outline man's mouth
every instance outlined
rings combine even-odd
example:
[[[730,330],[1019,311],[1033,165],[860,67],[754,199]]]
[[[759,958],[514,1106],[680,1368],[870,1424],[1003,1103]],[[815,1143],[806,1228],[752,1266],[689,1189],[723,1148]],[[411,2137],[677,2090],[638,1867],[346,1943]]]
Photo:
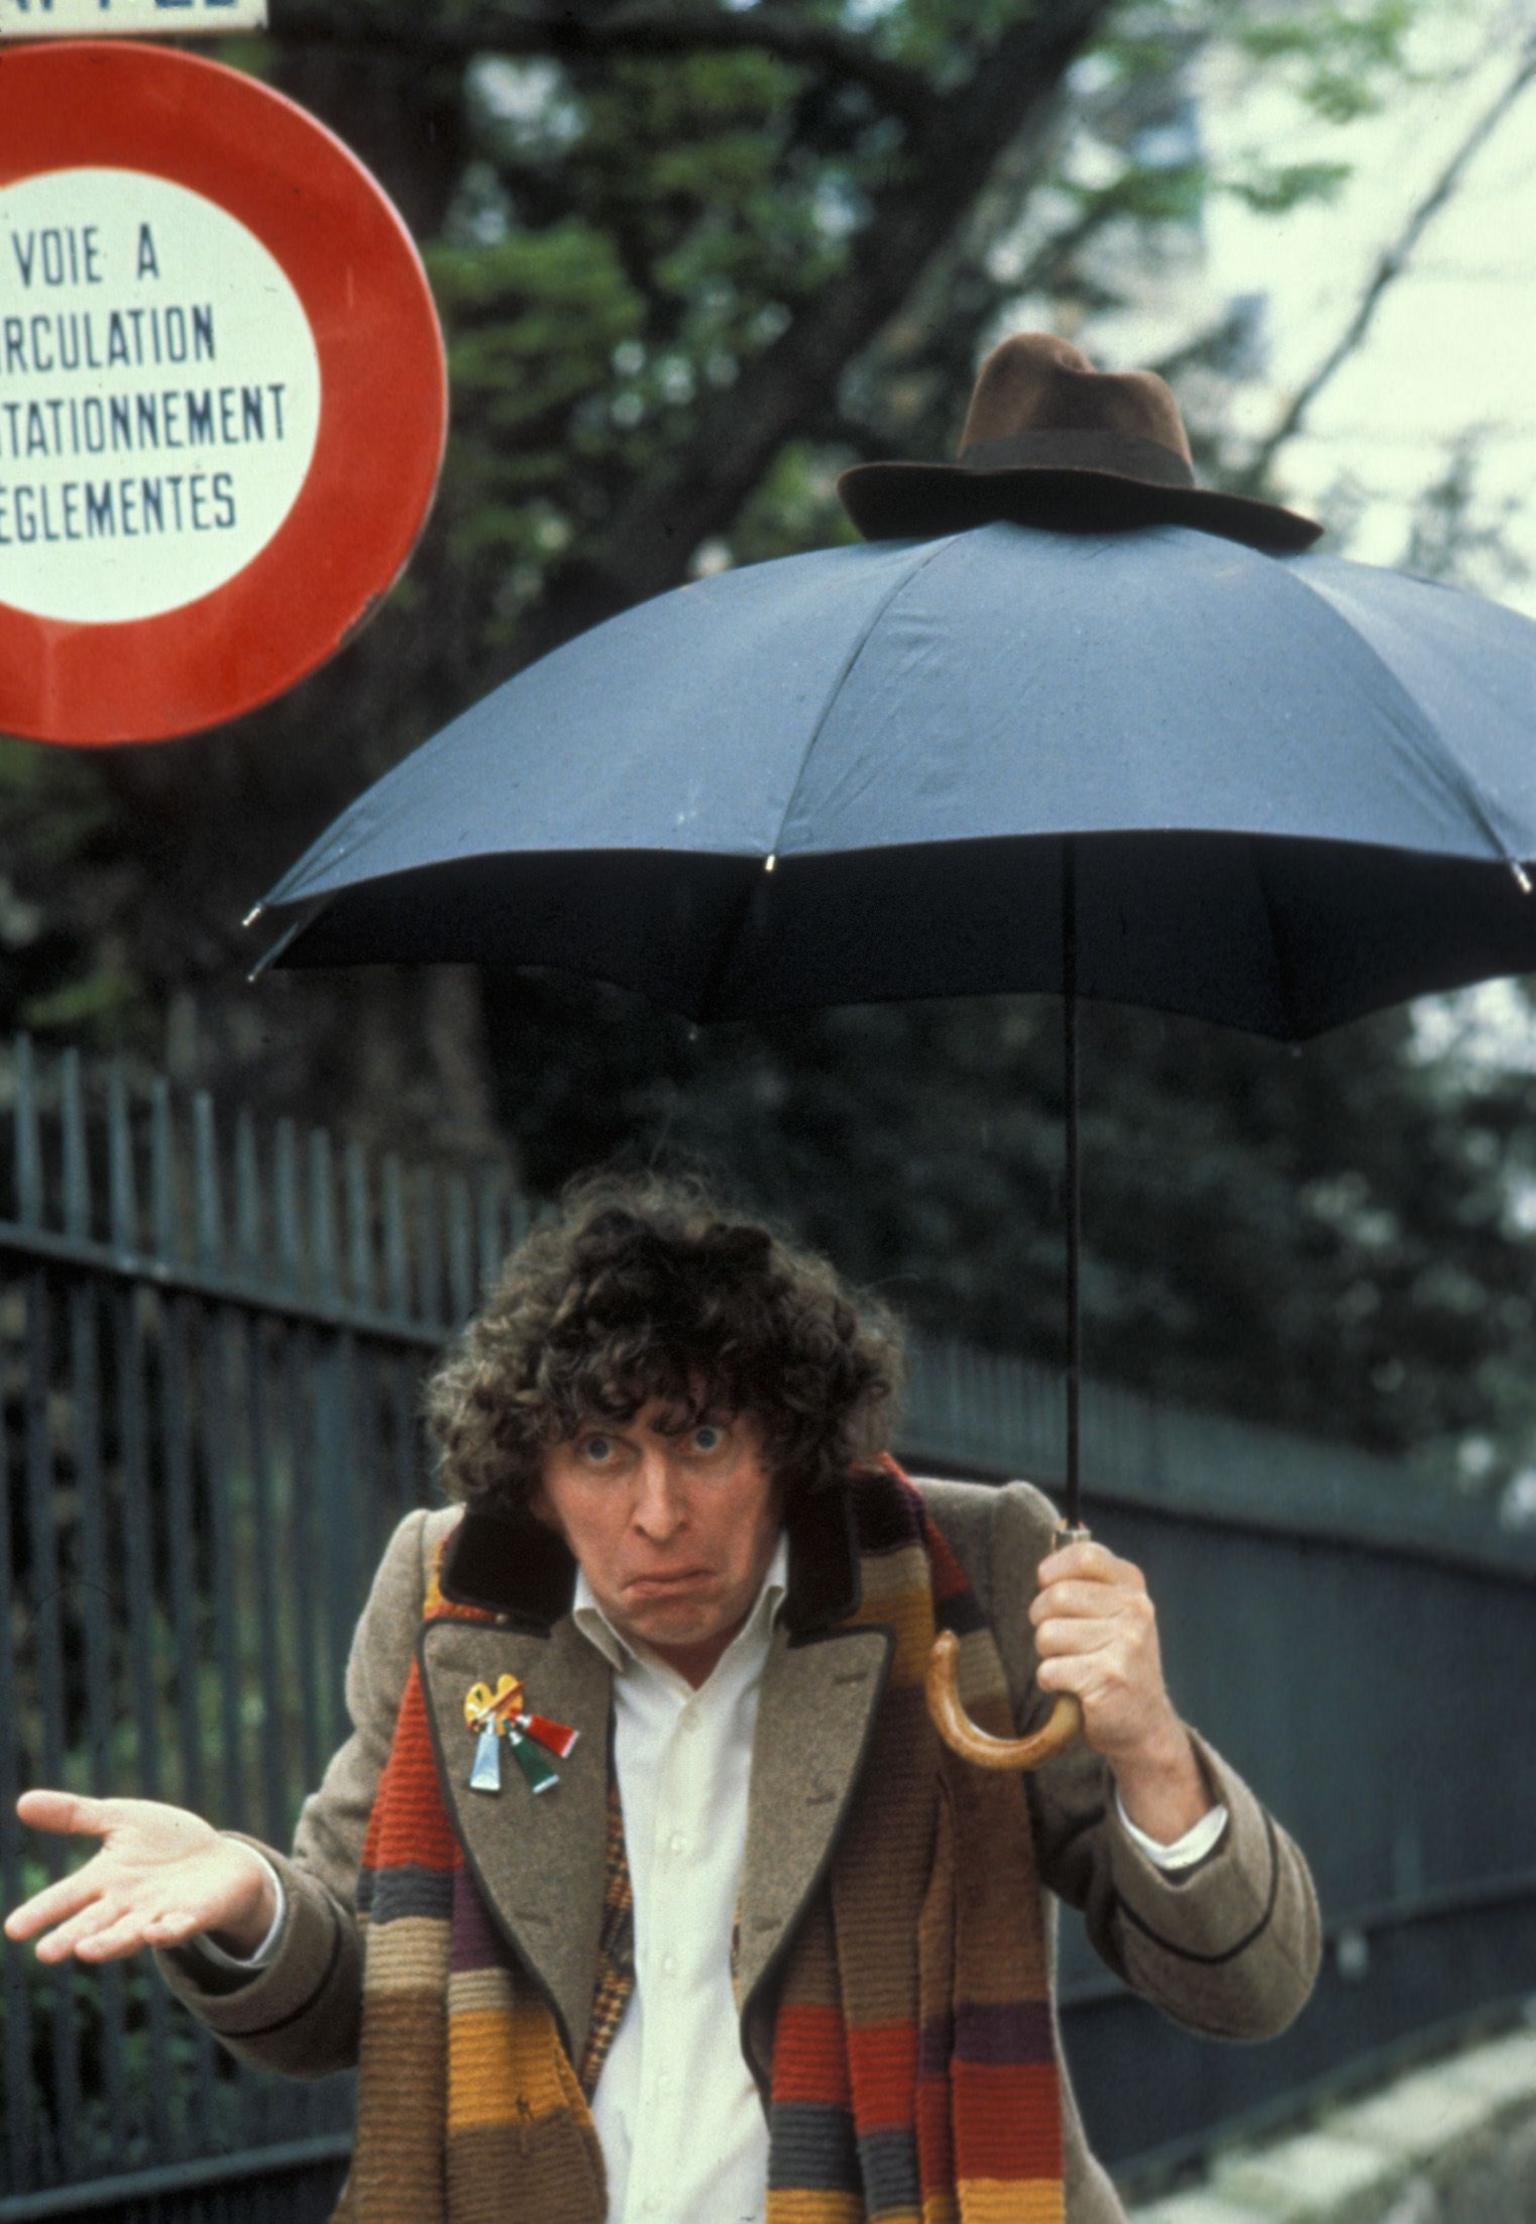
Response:
[[[703,1585],[710,1580],[709,1570],[699,1568],[632,1577],[624,1588],[632,1599],[659,1598],[685,1593]]]

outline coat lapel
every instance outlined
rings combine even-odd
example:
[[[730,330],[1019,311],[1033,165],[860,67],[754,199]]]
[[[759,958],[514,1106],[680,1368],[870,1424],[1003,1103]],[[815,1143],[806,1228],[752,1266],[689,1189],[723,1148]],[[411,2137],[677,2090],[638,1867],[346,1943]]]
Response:
[[[451,1615],[425,1622],[419,1639],[422,1676],[443,1795],[476,1882],[503,1936],[552,2002],[571,2061],[579,2065],[590,2021],[603,1906],[608,1775],[607,1752],[611,1692],[608,1666],[567,1617],[546,1637]],[[502,1790],[486,1794],[468,1788],[476,1741],[464,1723],[464,1695],[478,1681],[494,1686],[504,1673],[524,1681],[529,1709],[576,1728],[581,1736],[552,1789],[533,1795],[509,1750],[501,1753]]]
[[[844,1820],[888,1672],[893,1637],[886,1627],[868,1626],[795,1643],[781,1624],[776,1630],[762,1684],[751,1774],[748,1833],[739,1906],[740,1937],[735,1978],[738,2001],[746,2017],[755,1993],[787,1945],[813,1888],[820,1879]]]

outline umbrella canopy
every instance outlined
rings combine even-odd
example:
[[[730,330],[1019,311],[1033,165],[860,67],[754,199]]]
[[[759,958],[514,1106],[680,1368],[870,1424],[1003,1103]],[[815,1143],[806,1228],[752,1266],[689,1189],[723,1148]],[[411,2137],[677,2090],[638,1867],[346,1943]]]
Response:
[[[941,539],[838,549],[733,571],[656,598],[556,651],[471,709],[363,794],[274,888],[261,909],[288,916],[288,932],[262,963],[308,965],[453,960],[561,967],[613,981],[700,1021],[848,1001],[1063,987],[1065,860],[1075,860],[1076,987],[1085,994],[1187,1013],[1276,1037],[1300,1039],[1421,991],[1536,967],[1536,909],[1524,865],[1536,856],[1536,625],[1468,593],[1312,553],[1282,558],[1183,524],[1088,533],[995,522]]]

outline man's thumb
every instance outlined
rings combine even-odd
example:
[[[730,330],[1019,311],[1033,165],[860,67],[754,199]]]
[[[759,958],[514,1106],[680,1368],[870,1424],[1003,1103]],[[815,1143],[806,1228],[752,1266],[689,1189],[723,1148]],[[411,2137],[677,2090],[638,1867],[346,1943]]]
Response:
[[[17,1804],[17,1815],[26,1826],[54,1832],[102,1836],[113,1826],[115,1802],[61,1791],[38,1789],[23,1793]]]

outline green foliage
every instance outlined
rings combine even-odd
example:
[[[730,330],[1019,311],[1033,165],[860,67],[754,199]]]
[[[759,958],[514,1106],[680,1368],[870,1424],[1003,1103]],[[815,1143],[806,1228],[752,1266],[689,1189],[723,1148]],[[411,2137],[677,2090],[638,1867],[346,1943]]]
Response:
[[[1311,162],[1279,165],[1251,171],[1228,181],[1224,190],[1261,214],[1280,216],[1309,201],[1333,202],[1352,174],[1351,166],[1345,163]]]
[[[1199,220],[1211,182],[1209,170],[1203,160],[1159,165],[1129,164],[1110,183],[1094,188],[1067,186],[1086,220],[1096,226],[1108,219],[1127,219],[1137,224],[1193,224]]]
[[[1285,7],[1240,12],[1234,27],[1237,44],[1256,62],[1285,69],[1308,106],[1325,122],[1341,125],[1377,110],[1406,72],[1405,43],[1421,10],[1413,0],[1352,0],[1341,6],[1330,0],[1289,0]]]

